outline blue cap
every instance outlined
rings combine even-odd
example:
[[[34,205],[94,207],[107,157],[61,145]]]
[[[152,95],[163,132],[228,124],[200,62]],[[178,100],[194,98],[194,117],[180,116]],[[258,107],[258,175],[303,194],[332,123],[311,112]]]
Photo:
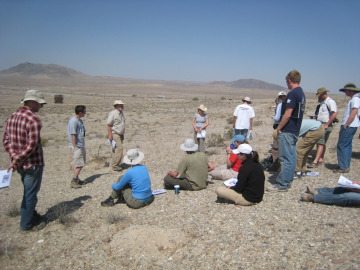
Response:
[[[242,143],[245,141],[245,137],[244,136],[239,134],[240,135],[235,135],[232,139],[233,144],[235,141],[238,141]]]

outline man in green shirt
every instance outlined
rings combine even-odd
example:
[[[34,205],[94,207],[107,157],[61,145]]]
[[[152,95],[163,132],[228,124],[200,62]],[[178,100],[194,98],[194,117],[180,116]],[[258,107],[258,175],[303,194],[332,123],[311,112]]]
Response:
[[[207,184],[208,172],[213,170],[215,168],[213,164],[209,162],[207,156],[201,152],[197,152],[198,148],[198,145],[194,143],[194,139],[186,139],[184,143],[180,145],[180,149],[186,152],[187,154],[181,161],[175,171],[169,171],[166,175],[164,179],[165,188],[172,188],[176,185],[179,185],[181,190],[182,189],[194,191],[198,190],[205,189]]]

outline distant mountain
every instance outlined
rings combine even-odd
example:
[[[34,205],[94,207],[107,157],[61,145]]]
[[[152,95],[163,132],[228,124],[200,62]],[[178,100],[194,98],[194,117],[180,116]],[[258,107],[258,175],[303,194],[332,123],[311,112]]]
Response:
[[[240,79],[238,80],[229,82],[221,81],[217,81],[211,82],[208,84],[213,85],[219,85],[234,88],[258,89],[272,90],[276,90],[280,91],[282,90],[286,90],[288,89],[279,85],[269,83],[264,81],[253,79]]]
[[[0,71],[0,74],[4,75],[8,75],[27,76],[25,77],[34,76],[44,76],[56,78],[85,78],[90,76],[75,70],[58,65],[54,64],[35,64],[26,62],[15,66],[6,70]]]

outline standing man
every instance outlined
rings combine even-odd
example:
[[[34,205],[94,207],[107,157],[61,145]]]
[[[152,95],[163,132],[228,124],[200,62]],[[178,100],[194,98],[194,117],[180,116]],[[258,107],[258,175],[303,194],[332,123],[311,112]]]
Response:
[[[120,166],[123,156],[123,144],[125,129],[125,118],[123,113],[124,107],[124,103],[120,100],[114,100],[114,109],[109,114],[107,120],[107,128],[110,144],[112,148],[112,167],[114,171],[121,171],[122,167]]]
[[[249,97],[245,97],[242,101],[243,101],[243,104],[237,106],[234,112],[233,125],[234,131],[234,135],[242,134],[245,138],[247,138],[249,130],[251,131],[253,128],[253,118],[255,117],[255,113],[253,109],[249,104],[251,104],[252,103]]]
[[[358,111],[360,107],[360,99],[359,95],[360,89],[356,87],[356,85],[352,83],[348,83],[341,89],[339,91],[345,92],[346,96],[351,98],[347,105],[347,107],[345,110],[340,129],[338,142],[337,145],[337,150],[338,168],[333,171],[336,172],[343,173],[347,173],[350,171],[350,167],[352,152],[352,141],[357,129],[360,125],[360,123],[358,115]]]
[[[324,156],[326,149],[326,143],[332,131],[333,127],[333,123],[337,115],[337,106],[335,101],[329,97],[327,93],[330,92],[324,87],[318,89],[316,94],[320,103],[318,106],[319,109],[317,111],[316,119],[321,122],[325,129],[324,135],[322,137],[317,143],[317,149],[316,156],[311,165],[308,166],[308,168],[312,168],[316,167],[324,162]]]
[[[279,158],[281,165],[281,171],[277,177],[275,185],[266,189],[270,192],[287,191],[290,187],[293,180],[297,159],[296,143],[298,139],[300,129],[305,108],[306,99],[302,88],[300,87],[301,75],[297,70],[292,70],[286,77],[286,81],[288,88],[290,91],[287,96],[285,112],[277,128],[277,134],[279,149]]]
[[[73,178],[71,182],[71,188],[80,188],[85,183],[79,179],[79,175],[86,162],[85,137],[86,131],[82,120],[80,119],[86,115],[86,107],[83,105],[77,105],[75,108],[75,115],[69,120],[67,129],[69,146],[73,153],[74,165],[74,171]]]
[[[28,90],[23,100],[24,106],[20,107],[17,111],[13,113],[7,121],[3,141],[5,149],[9,154],[11,159],[8,169],[17,170],[20,175],[24,188],[23,198],[20,210],[21,217],[20,224],[20,230],[30,230],[34,228],[39,230],[45,227],[46,223],[42,221],[41,217],[35,210],[38,199],[36,194],[39,192],[42,180],[44,160],[40,134],[42,126],[42,122],[36,114],[43,106],[46,102],[42,93],[37,90]]]

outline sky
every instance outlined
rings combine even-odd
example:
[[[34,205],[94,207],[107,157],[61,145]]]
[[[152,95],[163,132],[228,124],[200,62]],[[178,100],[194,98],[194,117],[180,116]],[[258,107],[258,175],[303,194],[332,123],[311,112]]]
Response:
[[[4,70],[25,62],[45,64],[56,64],[71,68],[92,76],[111,76],[144,79],[206,82],[213,81],[234,81],[240,79],[258,79],[286,87],[285,77],[288,72],[294,69],[299,70],[302,76],[301,85],[306,92],[314,92],[321,87],[325,87],[332,92],[336,92],[348,82],[352,82],[360,87],[360,0],[303,0],[299,1],[277,0],[126,0],[0,0],[0,70]]]

